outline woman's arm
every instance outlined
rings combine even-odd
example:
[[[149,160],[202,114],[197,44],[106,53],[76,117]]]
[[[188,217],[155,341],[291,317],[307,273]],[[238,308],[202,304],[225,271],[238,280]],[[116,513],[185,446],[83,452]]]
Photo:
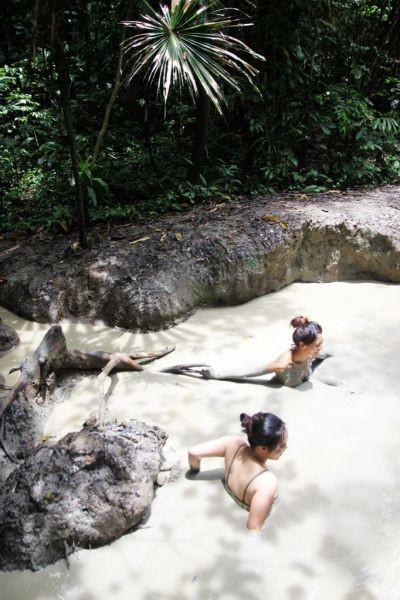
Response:
[[[251,502],[249,516],[247,522],[247,529],[255,531],[260,531],[265,521],[269,514],[278,490],[278,479],[271,473],[267,473],[261,477],[264,479],[263,485],[258,488],[254,493]]]
[[[279,372],[286,368],[292,359],[291,352],[288,351],[269,363],[251,364],[247,364],[240,366],[236,366],[225,369],[202,369],[201,373],[205,378],[214,379],[229,379],[255,377],[271,373]]]
[[[244,440],[236,436],[226,436],[199,444],[189,449],[188,456],[189,466],[192,471],[200,471],[200,466],[201,458],[206,457],[224,457],[228,445],[239,438],[242,442]]]
[[[284,370],[292,361],[292,354],[291,350],[288,350],[273,361],[267,364],[266,367],[268,369],[267,373],[272,372],[279,372]]]

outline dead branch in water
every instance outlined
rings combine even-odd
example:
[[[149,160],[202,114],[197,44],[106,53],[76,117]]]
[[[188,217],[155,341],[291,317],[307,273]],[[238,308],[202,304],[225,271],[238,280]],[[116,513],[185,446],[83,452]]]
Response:
[[[102,407],[105,400],[104,389],[104,381],[106,376],[114,370],[123,371],[142,371],[144,365],[168,354],[173,351],[174,347],[164,349],[159,351],[126,353],[98,351],[89,350],[85,351],[77,349],[69,350],[61,326],[55,324],[47,332],[36,350],[24,360],[19,369],[21,373],[18,379],[9,392],[1,402],[0,407],[0,444],[6,454],[10,457],[4,442],[4,421],[6,411],[22,393],[28,403],[33,401],[46,387],[46,379],[50,374],[65,370],[102,370],[99,376],[100,402],[99,413],[105,416]]]

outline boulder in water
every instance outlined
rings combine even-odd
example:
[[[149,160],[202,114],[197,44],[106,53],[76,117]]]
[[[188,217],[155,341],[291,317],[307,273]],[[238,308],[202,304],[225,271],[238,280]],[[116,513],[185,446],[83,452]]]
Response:
[[[163,463],[162,450],[168,435],[161,429],[135,420],[119,425],[113,425],[102,431],[96,428],[85,428],[78,432],[70,433],[55,443],[46,442],[33,450],[31,455],[7,478],[0,496],[0,570],[24,569],[36,570],[65,557],[75,549],[94,547],[109,543],[139,524],[146,515],[154,495],[157,478]]]

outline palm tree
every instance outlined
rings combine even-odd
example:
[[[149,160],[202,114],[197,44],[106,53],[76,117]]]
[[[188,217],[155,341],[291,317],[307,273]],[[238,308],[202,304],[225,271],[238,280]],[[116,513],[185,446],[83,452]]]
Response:
[[[251,25],[251,23],[244,23],[237,17],[238,11],[230,8],[219,8],[219,0],[209,0],[207,5],[201,0],[172,0],[171,7],[160,5],[160,12],[156,11],[144,0],[149,13],[141,16],[141,20],[125,21],[124,25],[133,29],[137,32],[125,42],[125,52],[132,53],[133,62],[128,78],[128,83],[138,72],[145,71],[145,80],[149,85],[156,84],[157,92],[161,93],[166,103],[172,85],[178,89],[187,88],[193,100],[198,100],[198,123],[194,154],[194,171],[199,171],[205,147],[208,122],[209,102],[213,103],[219,113],[222,113],[222,106],[224,99],[223,85],[227,85],[240,92],[242,78],[252,83],[258,71],[241,56],[264,59],[249,47],[238,39],[225,33],[230,28]]]

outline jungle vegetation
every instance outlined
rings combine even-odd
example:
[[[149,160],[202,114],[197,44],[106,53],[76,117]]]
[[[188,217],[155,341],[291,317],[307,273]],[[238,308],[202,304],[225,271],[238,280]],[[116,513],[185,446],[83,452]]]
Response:
[[[165,0],[162,6],[155,0],[5,0],[0,7],[0,231],[26,235],[38,230],[66,232],[79,228],[81,243],[85,245],[85,231],[91,223],[149,219],[167,211],[180,211],[196,203],[227,202],[238,196],[270,194],[283,190],[300,190],[302,194],[398,181],[400,176],[400,0],[250,0]]]

